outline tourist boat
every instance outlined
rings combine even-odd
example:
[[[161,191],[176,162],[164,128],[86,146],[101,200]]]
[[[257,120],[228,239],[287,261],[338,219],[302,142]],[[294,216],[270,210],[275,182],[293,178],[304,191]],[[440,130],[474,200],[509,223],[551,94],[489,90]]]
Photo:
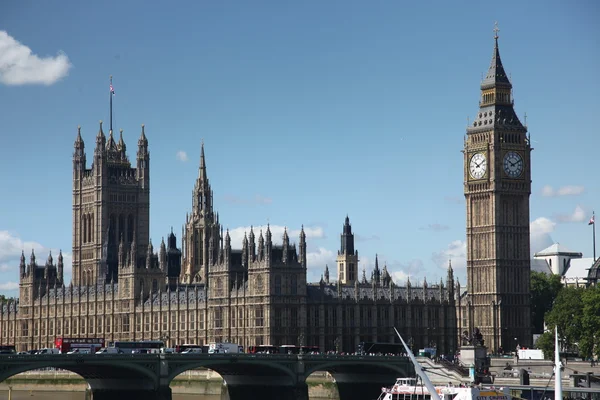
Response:
[[[475,387],[458,387],[450,385],[441,387],[435,387],[426,374],[423,368],[418,362],[395,327],[394,329],[396,333],[403,345],[407,354],[411,361],[419,378],[421,378],[423,385],[417,386],[417,378],[398,378],[394,386],[390,388],[383,388],[378,400],[508,400],[512,399],[507,388],[500,389]]]
[[[433,396],[428,388],[417,384],[417,378],[398,378],[395,384],[390,388],[382,387],[382,393],[377,400],[432,400],[436,399],[449,400],[511,400],[508,388],[497,389],[493,388],[463,387],[459,387],[450,385],[446,386],[436,386]]]
[[[383,387],[378,400],[509,400],[513,399],[508,388],[501,388],[497,389],[493,387],[486,388],[477,386],[469,387],[454,386],[450,384],[447,386],[434,386],[427,376],[398,331],[394,328],[415,368],[416,373],[421,379],[423,385],[417,385],[417,378],[398,378],[395,384],[390,388]],[[557,328],[555,328],[555,400],[563,400],[561,365],[559,354],[559,341]]]

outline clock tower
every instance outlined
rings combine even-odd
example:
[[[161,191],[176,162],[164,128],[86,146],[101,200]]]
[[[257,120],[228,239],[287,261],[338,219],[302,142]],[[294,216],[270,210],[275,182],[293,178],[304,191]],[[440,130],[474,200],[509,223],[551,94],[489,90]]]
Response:
[[[499,349],[512,350],[518,345],[530,345],[532,340],[530,316],[530,230],[529,201],[531,186],[530,144],[526,128],[515,114],[512,93],[512,85],[502,65],[498,45],[498,28],[495,27],[495,44],[491,63],[487,75],[481,84],[481,95],[477,117],[467,129],[464,147],[464,188],[467,216],[466,229],[467,251],[467,302],[465,310],[469,329],[479,328],[487,347],[494,352]]]

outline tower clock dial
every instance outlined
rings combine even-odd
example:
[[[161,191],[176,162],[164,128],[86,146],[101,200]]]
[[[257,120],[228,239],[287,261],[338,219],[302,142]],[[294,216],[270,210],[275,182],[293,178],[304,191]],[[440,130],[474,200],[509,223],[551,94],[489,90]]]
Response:
[[[521,176],[523,172],[523,159],[519,153],[512,151],[508,151],[505,155],[503,159],[503,167],[505,172],[508,177],[513,178],[517,178]]]
[[[472,156],[469,166],[470,176],[475,179],[482,179],[485,175],[487,168],[487,161],[485,155],[482,153],[477,153]]]

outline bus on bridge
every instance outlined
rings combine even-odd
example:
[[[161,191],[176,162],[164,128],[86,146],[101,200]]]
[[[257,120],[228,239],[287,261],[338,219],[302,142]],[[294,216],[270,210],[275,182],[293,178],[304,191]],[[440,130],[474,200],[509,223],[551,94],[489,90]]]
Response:
[[[95,354],[100,348],[104,347],[105,343],[105,338],[79,338],[57,337],[55,340],[55,346],[59,351],[59,353],[64,354],[71,352],[77,352]]]

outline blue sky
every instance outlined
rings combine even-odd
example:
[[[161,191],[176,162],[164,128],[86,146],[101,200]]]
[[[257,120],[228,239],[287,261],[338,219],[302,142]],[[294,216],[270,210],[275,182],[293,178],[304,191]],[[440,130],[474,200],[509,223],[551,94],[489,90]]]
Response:
[[[478,2],[292,1],[155,2],[42,2],[7,0],[0,5],[0,249],[0,292],[14,296],[21,248],[28,254],[33,246],[44,260],[49,248],[70,253],[72,238],[71,186],[73,142],[80,124],[89,156],[100,120],[109,121],[108,76],[114,75],[114,128],[122,128],[131,158],[144,122],[151,152],[151,235],[156,243],[173,228],[178,232],[191,205],[191,193],[197,173],[201,139],[205,142],[208,171],[223,225],[234,231],[234,242],[240,242],[244,227],[270,224],[297,231],[303,223],[309,230],[309,279],[318,280],[326,263],[333,267],[344,217],[349,213],[363,267],[371,270],[376,253],[401,282],[405,279],[439,281],[450,257],[464,283],[465,209],[462,182],[462,146],[468,117],[473,118],[478,110],[480,78],[487,70],[492,54],[494,21],[499,21],[501,58],[513,81],[516,112],[525,115],[533,141],[533,192],[531,196],[532,250],[539,250],[555,241],[591,257],[591,229],[586,225],[600,195],[597,179],[598,113],[600,103],[598,2],[590,1],[505,1],[499,5]]]

